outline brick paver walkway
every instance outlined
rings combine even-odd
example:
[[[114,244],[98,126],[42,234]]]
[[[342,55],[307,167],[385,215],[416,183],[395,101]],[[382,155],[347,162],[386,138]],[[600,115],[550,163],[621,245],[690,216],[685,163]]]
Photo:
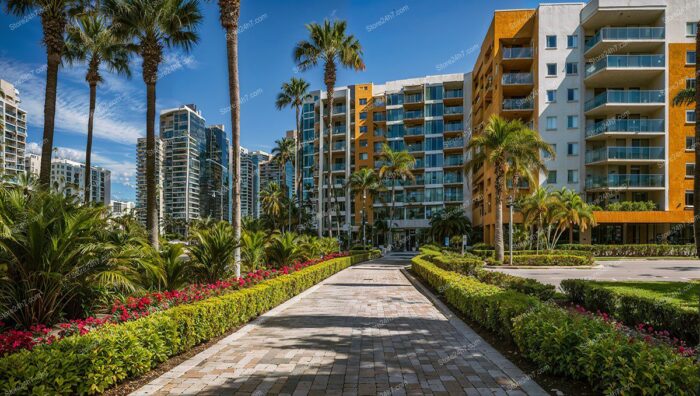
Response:
[[[280,394],[295,395],[377,395],[432,394],[505,395],[546,394],[539,386],[450,313],[441,311],[409,281],[400,269],[407,261],[388,258],[355,266],[332,277],[293,300],[286,303],[140,389],[134,394],[179,394],[250,395]]]

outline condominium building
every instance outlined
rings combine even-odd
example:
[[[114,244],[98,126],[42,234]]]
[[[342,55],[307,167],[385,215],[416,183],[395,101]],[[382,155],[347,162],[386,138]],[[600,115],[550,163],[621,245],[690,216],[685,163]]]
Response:
[[[28,176],[33,176],[38,177],[40,173],[41,161],[41,155],[32,153],[26,153],[24,159],[24,165],[25,171]]]
[[[147,143],[146,138],[139,138],[137,141],[137,153],[136,157],[137,163],[137,170],[136,205],[135,209],[137,218],[142,224],[146,223],[147,192],[146,185],[146,161],[150,153],[147,150]],[[157,187],[156,192],[156,205],[158,224],[163,225],[163,211],[164,205],[163,184],[165,172],[164,169],[164,146],[163,142],[160,138],[156,137],[155,142],[155,149],[153,154],[155,157],[155,183]]]
[[[695,24],[700,18],[700,3],[693,0],[594,0],[587,3],[542,4],[535,9],[495,11],[473,71],[472,135],[482,133],[490,116],[496,114],[508,119],[518,118],[540,133],[556,152],[556,157],[547,159],[548,172],[539,176],[537,183],[557,189],[564,187],[573,189],[602,210],[594,212],[598,226],[580,235],[580,241],[586,243],[640,243],[664,241],[676,242],[687,241],[692,237],[692,181],[695,119],[690,107],[673,105],[673,98],[683,88],[695,85]],[[474,225],[483,228],[485,241],[493,242],[495,230],[495,195],[493,170],[485,166],[473,174],[471,189],[475,198],[472,212]],[[609,204],[622,201],[653,202],[656,210],[629,212],[606,210]],[[531,187],[524,182],[519,188],[524,194]]]
[[[205,128],[205,135],[206,141],[205,152],[203,158],[203,170],[201,186],[202,187],[201,196],[201,213],[202,217],[208,217],[219,220],[231,221],[231,211],[230,188],[231,184],[230,161],[229,151],[230,147],[229,141],[224,130],[224,125],[216,125]]]
[[[24,173],[24,162],[27,132],[27,113],[19,107],[21,102],[19,92],[12,84],[4,80],[0,80],[0,175],[16,176],[20,174]]]
[[[471,74],[448,74],[387,82],[383,84],[365,83],[336,88],[332,105],[332,117],[329,124],[327,113],[329,104],[326,91],[313,91],[302,107],[302,170],[304,199],[312,202],[316,216],[315,225],[320,233],[327,233],[329,227],[340,228],[343,233],[358,233],[361,222],[362,199],[353,196],[345,184],[353,171],[366,167],[379,169],[382,164],[378,157],[385,143],[395,150],[407,150],[415,157],[414,180],[398,181],[396,189],[396,209],[391,224],[394,231],[393,240],[396,246],[410,249],[415,248],[417,231],[429,227],[429,220],[434,212],[448,206],[465,206],[471,192],[466,187],[463,169],[465,157],[465,126],[469,124],[469,114],[471,99]],[[388,220],[390,197],[386,193],[368,202],[365,208],[369,225],[378,220]],[[333,177],[334,194],[331,198],[327,175],[330,166]],[[335,204],[329,207],[330,199]]]
[[[85,179],[85,164],[72,160],[57,158],[53,158],[51,165],[51,173],[50,178],[52,187],[68,196],[71,195],[76,196],[80,203],[84,201]],[[91,182],[90,201],[96,203],[101,203],[109,207],[111,199],[111,171],[97,166],[91,166]],[[31,154],[25,158],[25,163],[30,163],[34,161],[40,162],[41,156]],[[38,168],[36,170],[35,177],[39,176]],[[36,169],[29,166],[27,167],[31,169]]]
[[[272,159],[272,155],[263,151],[250,151],[241,147],[241,209],[242,217],[260,218],[260,201],[259,196],[261,188],[261,180],[260,165],[268,162]]]
[[[119,217],[131,214],[135,208],[135,203],[130,201],[120,201],[112,200],[109,205],[110,213],[114,216]]]

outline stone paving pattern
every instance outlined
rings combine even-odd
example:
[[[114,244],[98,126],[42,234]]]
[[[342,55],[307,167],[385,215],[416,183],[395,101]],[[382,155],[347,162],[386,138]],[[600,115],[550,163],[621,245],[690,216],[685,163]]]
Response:
[[[410,395],[416,394],[441,395],[456,394],[479,395],[507,395],[546,394],[541,388],[460,321],[461,331],[425,296],[421,294],[400,270],[405,259],[393,261],[389,258],[354,266],[330,278],[297,300],[286,303],[273,313],[243,331],[228,337],[145,386],[133,394],[144,395],[198,394],[205,395]]]

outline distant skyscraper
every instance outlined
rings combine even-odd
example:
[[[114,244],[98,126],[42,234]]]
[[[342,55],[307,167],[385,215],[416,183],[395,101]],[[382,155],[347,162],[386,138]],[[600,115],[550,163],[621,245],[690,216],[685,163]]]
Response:
[[[256,169],[252,156],[248,150],[242,147],[240,148],[241,168],[240,174],[241,208],[241,217],[255,217],[253,192],[254,194],[254,180]]]
[[[39,176],[40,170],[41,155],[31,153],[27,153],[25,156],[25,171],[29,175],[37,177]]]
[[[229,155],[230,145],[225,133],[223,125],[216,125],[205,128],[206,145],[202,165],[202,178],[200,185],[202,189],[201,194],[201,213],[202,217],[210,217],[214,219],[230,221],[230,188]]]
[[[26,137],[27,135],[26,116],[26,112],[19,108],[20,101],[19,92],[13,85],[6,81],[0,79],[0,151],[2,155],[0,159],[0,175],[8,175],[12,176],[24,173]]]
[[[136,201],[136,212],[138,220],[144,225],[146,222],[146,161],[147,157],[146,142],[146,138],[139,138],[137,141],[137,178]],[[164,145],[161,139],[156,136],[156,148],[154,153],[156,162],[156,184],[157,188],[156,195],[158,224],[162,225],[163,215],[162,208],[164,207],[163,190],[164,171],[163,167],[164,149]]]
[[[134,202],[126,201],[111,201],[109,207],[110,207],[110,211],[112,215],[118,217],[127,215],[133,212],[135,207]]]
[[[67,195],[75,195],[79,198],[80,202],[84,201],[84,185],[85,164],[67,159],[53,158],[51,166],[51,186]],[[91,174],[91,192],[90,201],[109,205],[111,198],[111,171],[100,167],[93,166]],[[32,176],[39,177],[39,166],[41,159],[41,155],[29,154],[24,159],[22,168],[26,167]]]

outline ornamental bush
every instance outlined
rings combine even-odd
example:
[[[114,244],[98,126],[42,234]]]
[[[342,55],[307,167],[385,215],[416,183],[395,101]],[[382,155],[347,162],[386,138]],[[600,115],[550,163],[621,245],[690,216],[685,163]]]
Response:
[[[590,257],[577,255],[559,254],[533,255],[534,254],[518,254],[513,256],[513,265],[518,266],[590,266],[594,264],[594,260]],[[491,258],[487,259],[487,264],[498,266],[509,262],[509,257],[506,257],[503,263],[497,261]]]
[[[591,245],[569,244],[557,245],[557,250],[569,250],[586,251],[590,252],[597,257],[653,257],[676,256],[691,257],[695,256],[695,245],[648,244],[612,245]]]
[[[609,314],[618,320],[630,326],[634,326],[640,323],[648,324],[658,329],[668,330],[672,335],[687,341],[694,345],[698,342],[698,335],[697,330],[700,326],[700,314],[697,309],[675,305],[656,296],[635,295],[605,288],[597,282],[577,279],[570,279],[561,281],[561,287],[568,295],[571,301],[582,306],[591,311],[601,311]]]
[[[169,358],[186,351],[199,344],[232,330],[326,278],[358,262],[365,261],[369,255],[356,255],[331,260],[309,267],[289,275],[262,282],[252,287],[165,310],[137,320],[115,325],[109,324],[81,336],[71,336],[47,345],[40,345],[31,350],[24,350],[0,359],[0,391],[10,394],[31,394],[64,395],[101,393],[120,382],[144,374]]]

